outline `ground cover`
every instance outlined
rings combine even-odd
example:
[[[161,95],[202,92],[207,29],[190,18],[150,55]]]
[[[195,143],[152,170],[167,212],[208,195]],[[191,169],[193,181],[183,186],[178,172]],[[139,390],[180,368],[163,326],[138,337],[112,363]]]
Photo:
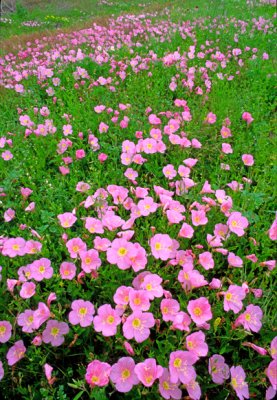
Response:
[[[276,146],[274,114],[276,78],[274,60],[275,9],[270,2],[231,0],[227,5],[223,2],[168,2],[161,8],[161,2],[133,2],[133,15],[123,2],[117,13],[101,23],[95,20],[80,30],[70,29],[33,40],[0,57],[1,112],[0,127],[0,179],[1,211],[0,262],[1,267],[0,328],[0,382],[4,398],[41,399],[90,399],[190,398],[195,399],[274,398],[276,389],[276,319],[274,246],[276,239],[276,167],[274,150]],[[106,18],[117,3],[101,5]]]

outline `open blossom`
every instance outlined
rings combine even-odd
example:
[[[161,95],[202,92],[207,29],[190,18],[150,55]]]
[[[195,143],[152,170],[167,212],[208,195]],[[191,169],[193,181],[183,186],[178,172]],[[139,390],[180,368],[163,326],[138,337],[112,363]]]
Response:
[[[242,287],[235,285],[230,285],[228,290],[226,291],[228,292],[223,292],[224,298],[224,310],[227,311],[232,310],[236,315],[243,307],[242,299],[243,300],[244,299],[246,295],[245,291]]]
[[[97,386],[102,387],[108,384],[109,382],[109,378],[111,370],[111,366],[107,363],[103,362],[101,362],[98,360],[93,360],[87,367],[85,377],[87,383],[92,387]]]
[[[141,289],[145,290],[150,300],[152,300],[155,298],[159,298],[163,296],[163,289],[161,285],[162,281],[162,279],[159,275],[155,274],[148,273],[144,278],[141,284]]]
[[[135,290],[131,288],[129,292],[129,302],[130,308],[134,311],[145,311],[149,310],[150,306],[149,296],[145,290]]]
[[[271,356],[273,359],[277,359],[277,336],[274,336],[276,337],[272,340],[270,348],[270,352]]]
[[[151,249],[152,254],[156,259],[167,260],[174,257],[174,253],[173,249],[174,245],[173,241],[168,234],[156,234],[150,239],[150,243]]]
[[[138,311],[134,311],[126,320],[123,326],[123,334],[126,339],[130,339],[134,338],[138,343],[145,341],[150,335],[150,329],[155,325],[155,321],[152,313]]]
[[[73,258],[77,258],[79,254],[83,251],[86,251],[87,249],[86,243],[84,242],[79,238],[74,238],[67,241],[66,246],[70,254],[70,257]]]
[[[76,221],[77,220],[76,216],[73,213],[67,212],[63,214],[60,214],[57,216],[59,220],[62,227],[67,228],[71,227]]]
[[[214,261],[211,253],[209,252],[204,252],[199,255],[199,262],[202,267],[206,270],[208,270],[214,268]]]
[[[250,124],[254,121],[254,120],[252,116],[249,112],[244,112],[242,115],[242,119],[246,121],[248,126]]]
[[[228,257],[228,262],[229,266],[236,267],[242,267],[243,265],[243,261],[240,257],[235,255],[233,252],[229,252]]]
[[[174,399],[176,400],[180,400],[182,396],[182,392],[180,388],[178,387],[179,383],[180,382],[174,383],[172,383],[170,379],[170,374],[168,369],[167,368],[163,368],[163,373],[161,377],[159,379],[159,391],[162,397],[167,400]]]
[[[101,259],[99,258],[99,254],[97,250],[93,249],[83,252],[80,253],[80,257],[82,262],[81,267],[85,272],[89,273],[94,270],[97,270],[101,265]]]
[[[209,373],[212,377],[213,382],[217,384],[224,384],[224,381],[228,379],[230,374],[229,368],[225,361],[224,357],[218,354],[214,354],[209,360]]]
[[[31,333],[33,332],[35,328],[34,325],[34,311],[32,310],[25,310],[24,312],[19,314],[17,318],[17,321],[18,325],[22,327],[22,331],[24,332]]]
[[[45,258],[41,258],[41,259],[35,261],[29,266],[31,274],[30,278],[35,280],[39,282],[43,280],[44,279],[50,279],[53,275],[53,269],[51,266],[51,262],[49,259]]]
[[[201,211],[192,210],[191,213],[192,223],[194,226],[205,225],[208,223],[208,219],[207,219],[205,211],[199,210]]]
[[[98,313],[94,318],[94,328],[96,332],[101,332],[103,336],[113,336],[116,334],[117,330],[117,326],[121,323],[121,319],[116,311],[112,308],[110,304],[104,304],[98,308]]]
[[[119,268],[123,270],[131,267],[132,262],[131,258],[136,256],[136,250],[133,243],[127,241],[127,240],[123,238],[121,239],[114,239],[111,245],[112,246],[107,249],[107,261],[112,264],[116,264]]]
[[[199,357],[205,357],[208,353],[208,346],[205,341],[205,334],[201,331],[190,334],[186,338],[186,345],[187,349],[195,354]]]
[[[235,322],[235,326],[237,326],[242,325],[246,330],[255,332],[259,332],[262,326],[262,324],[261,320],[263,316],[263,313],[260,307],[252,304],[251,304],[249,305],[248,305],[244,313],[243,313],[237,318]]]
[[[26,243],[24,239],[19,237],[15,238],[12,238],[5,241],[4,244],[3,248],[2,253],[4,256],[8,256],[12,258],[16,257],[17,256],[21,256],[25,255],[25,247]]]
[[[23,358],[26,351],[26,348],[22,340],[18,340],[20,341],[15,342],[13,346],[9,349],[6,356],[8,363],[9,366],[13,366],[15,364],[21,359]]]
[[[189,313],[192,319],[196,324],[198,326],[205,324],[208,320],[212,319],[212,316],[211,307],[207,298],[203,297],[202,297],[195,300],[190,300],[187,307]]]
[[[56,320],[49,320],[46,325],[46,327],[42,333],[42,339],[44,343],[51,343],[53,347],[54,346],[60,346],[64,341],[64,335],[68,334],[69,330],[69,328],[68,324],[64,322],[60,322]]]
[[[269,238],[272,240],[277,240],[277,214],[275,218],[275,219],[272,224],[269,230],[268,235],[269,233]]]
[[[173,329],[190,332],[190,330],[189,326],[191,323],[192,322],[191,319],[188,314],[182,311],[180,311],[175,315],[172,326]]]
[[[244,235],[244,229],[246,229],[247,228],[249,224],[247,218],[242,216],[243,215],[239,212],[232,212],[229,217],[227,221],[227,224],[231,232],[235,233],[239,237]]]
[[[252,155],[250,154],[243,154],[242,156],[242,160],[244,164],[244,165],[249,166],[255,165],[254,164],[254,159]]]
[[[110,373],[110,379],[115,385],[117,391],[122,393],[126,393],[130,391],[134,385],[138,384],[139,380],[137,376],[134,371],[135,367],[135,361],[130,357],[121,357],[117,363],[113,364]]]
[[[43,302],[39,302],[37,310],[36,309],[33,313],[33,325],[34,329],[38,329],[41,325],[49,319],[51,315],[49,308]]]
[[[190,382],[191,380],[196,378],[196,374],[195,370],[193,366],[198,360],[198,356],[191,352],[187,351],[177,350],[177,351],[170,353],[169,368],[171,378],[171,382],[176,383],[180,380],[182,383],[186,384]]]
[[[60,266],[60,267],[59,271],[62,279],[69,280],[73,280],[76,275],[76,267],[74,263],[68,262],[63,262]]]
[[[135,373],[142,384],[147,387],[151,387],[156,379],[160,378],[162,376],[163,372],[163,368],[159,365],[156,364],[156,360],[152,358],[149,358],[144,361],[145,362],[139,363],[135,366]]]
[[[180,305],[178,301],[174,299],[163,299],[160,305],[160,307],[164,321],[174,321],[175,317],[179,311],[180,309]]]
[[[8,341],[9,341],[10,338],[12,334],[12,326],[10,322],[8,321],[0,321],[0,343],[4,343]]]
[[[238,367],[233,366],[230,370],[231,378],[231,384],[236,393],[236,394],[240,400],[247,399],[249,399],[249,394],[248,385],[245,381],[245,377],[246,377],[245,373],[242,367],[240,366],[236,366]]]
[[[80,324],[81,327],[86,327],[91,325],[93,320],[93,316],[95,312],[94,306],[91,302],[80,299],[81,300],[74,300],[71,305],[71,307],[72,311],[70,312],[68,317],[71,324],[74,325]]]

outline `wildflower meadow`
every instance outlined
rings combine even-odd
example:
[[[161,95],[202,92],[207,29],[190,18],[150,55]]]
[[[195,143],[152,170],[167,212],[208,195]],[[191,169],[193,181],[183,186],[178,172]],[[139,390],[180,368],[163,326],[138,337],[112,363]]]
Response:
[[[8,14],[0,20],[0,239],[0,400],[87,400],[190,399],[194,400],[275,399],[277,388],[276,280],[276,244],[277,236],[276,191],[276,2],[269,0],[171,0],[110,0],[70,1],[57,12],[59,1],[45,9],[34,4],[28,14],[27,1],[19,4],[16,15]]]

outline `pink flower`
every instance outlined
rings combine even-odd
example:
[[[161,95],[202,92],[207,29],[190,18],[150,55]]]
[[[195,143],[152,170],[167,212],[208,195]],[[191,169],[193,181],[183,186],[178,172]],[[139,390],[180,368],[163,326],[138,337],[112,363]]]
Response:
[[[205,225],[208,223],[208,219],[207,219],[205,211],[201,210],[201,211],[192,210],[191,213],[192,223],[194,226]]]
[[[254,164],[254,159],[252,155],[250,154],[243,154],[242,156],[242,160],[244,164],[244,165],[249,166],[255,165]]]
[[[17,256],[21,256],[25,255],[25,247],[26,243],[24,239],[19,237],[15,238],[12,238],[5,241],[4,244],[3,248],[2,253],[4,256],[8,256],[12,258],[16,257]]]
[[[71,305],[71,307],[72,311],[70,312],[68,317],[71,324],[74,325],[80,324],[81,327],[86,327],[91,325],[93,320],[93,315],[95,314],[95,310],[93,305],[91,302],[80,299],[81,300],[74,300]]]
[[[156,364],[156,360],[153,358],[148,358],[143,362],[136,365],[134,370],[139,380],[143,385],[147,387],[151,387],[156,379],[160,378],[162,376],[163,372],[163,368],[159,365]]]
[[[131,345],[126,341],[125,340],[123,344],[125,349],[128,353],[129,354],[132,356],[136,355],[135,354],[135,353]]]
[[[160,307],[164,321],[174,321],[175,317],[179,311],[180,309],[180,305],[178,301],[173,299],[163,299],[160,305]]]
[[[172,250],[173,245],[173,241],[168,234],[155,234],[150,240],[151,251],[153,256],[157,259],[160,259],[164,261],[174,257],[173,248]]]
[[[271,226],[268,233],[269,234],[269,238],[272,240],[277,240],[277,214],[276,217]]]
[[[85,378],[87,383],[92,387],[97,386],[102,387],[108,384],[111,370],[111,366],[107,363],[103,362],[101,362],[98,360],[93,360],[88,366],[86,370]]]
[[[15,343],[8,351],[6,356],[8,363],[9,366],[13,366],[15,364],[21,359],[23,358],[26,351],[26,348],[22,340],[16,342]]]
[[[98,219],[90,217],[88,217],[87,219],[86,217],[85,228],[91,233],[97,233],[101,234],[104,233],[103,225],[101,221]]]
[[[213,269],[214,267],[214,261],[211,253],[209,252],[204,252],[199,255],[199,262],[202,267],[206,270]]]
[[[222,143],[222,152],[226,154],[232,154],[233,152],[232,146],[230,144],[226,143]]]
[[[201,297],[196,300],[190,300],[187,307],[189,313],[192,319],[196,324],[198,326],[205,324],[208,320],[212,319],[212,316],[211,307],[207,298],[203,297]]]
[[[208,114],[205,120],[208,124],[214,124],[216,121],[216,115],[211,112],[209,113]]]
[[[254,344],[250,342],[243,342],[242,345],[248,347],[252,348],[254,350],[259,354],[263,356],[267,354],[267,350]]]
[[[150,329],[155,325],[155,321],[152,313],[143,312],[139,311],[134,311],[126,320],[123,326],[123,334],[126,339],[130,339],[134,338],[139,344],[148,338],[150,334]]]
[[[15,211],[13,209],[9,208],[9,209],[5,211],[4,216],[4,218],[5,222],[9,222],[15,218]]]
[[[177,383],[172,383],[170,379],[170,375],[168,370],[167,368],[163,368],[163,373],[161,377],[159,379],[159,391],[161,395],[164,399],[170,400],[171,398],[176,400],[180,400],[182,396],[182,391],[179,389],[178,385],[178,381]]]
[[[119,316],[116,311],[112,308],[110,304],[104,304],[98,308],[98,315],[94,317],[94,328],[96,332],[101,332],[103,336],[113,336],[115,335],[117,331],[117,327],[121,322],[121,320]]]
[[[182,311],[179,311],[174,318],[172,326],[173,329],[190,332],[190,330],[189,325],[191,324],[191,320],[188,314]]]
[[[108,131],[109,127],[108,125],[103,122],[102,121],[99,125],[99,132],[102,133],[106,133]]]
[[[193,364],[196,363],[199,358],[193,353],[186,351],[177,350],[177,351],[171,353],[169,363],[170,379],[172,383],[176,383],[180,380],[182,383],[186,384],[190,382],[191,380],[196,378],[196,373]]]
[[[113,364],[110,374],[110,379],[115,385],[117,391],[122,393],[126,393],[130,391],[134,385],[138,384],[139,380],[137,376],[134,371],[135,367],[135,361],[130,357],[121,357],[117,363]]]
[[[188,238],[192,238],[194,233],[194,229],[188,224],[187,223],[183,223],[181,228],[178,234],[179,237]]]
[[[149,310],[150,306],[149,296],[145,290],[136,290],[131,288],[129,292],[129,304],[132,311],[145,311]]]
[[[245,373],[242,367],[240,366],[234,367],[234,366],[230,368],[231,378],[231,385],[235,391],[237,396],[241,400],[245,399],[249,399],[249,394],[248,385],[245,381]]]
[[[268,367],[266,370],[266,374],[272,386],[276,391],[277,389],[277,373],[276,375],[277,367],[277,361],[275,358],[268,366]]]
[[[224,381],[228,379],[230,374],[229,368],[225,361],[224,357],[220,355],[216,354],[214,354],[209,360],[209,373],[212,377],[213,382],[217,384],[224,384]]]
[[[262,324],[261,320],[263,316],[263,313],[260,307],[252,304],[251,304],[249,305],[248,305],[244,313],[243,313],[236,319],[235,323],[235,327],[241,325],[248,331],[259,332],[262,326]]]
[[[76,268],[75,264],[74,264],[70,262],[63,262],[60,266],[60,267],[59,271],[62,279],[69,280],[73,280],[76,275]]]
[[[270,386],[266,391],[266,395],[265,399],[267,400],[271,400],[275,398],[277,391],[277,390],[272,387],[274,386]]]
[[[244,235],[244,229],[246,229],[247,228],[249,224],[247,218],[243,217],[241,213],[239,212],[232,212],[227,221],[227,224],[231,232],[235,233],[239,237]]]
[[[69,332],[69,328],[68,324],[64,322],[60,322],[56,320],[49,320],[46,325],[46,327],[42,333],[42,339],[44,343],[51,343],[52,346],[57,347],[55,346],[60,346],[64,341],[64,335],[68,334]]]
[[[13,158],[13,154],[8,150],[4,151],[1,155],[1,157],[4,159],[2,160],[8,161],[12,159]]]
[[[17,318],[17,322],[19,326],[22,326],[22,330],[23,332],[32,333],[34,330],[35,329],[34,324],[34,311],[32,310],[25,310],[23,313],[19,314]]]
[[[235,255],[234,253],[230,252],[229,251],[228,258],[228,264],[233,267],[243,267],[243,261],[240,257]]]
[[[98,156],[98,160],[102,163],[106,161],[108,157],[108,155],[104,153],[100,153]]]
[[[81,252],[80,257],[82,262],[81,267],[85,272],[89,273],[94,270],[97,270],[101,265],[101,259],[99,258],[99,254],[97,250],[93,249],[83,252]]]
[[[205,341],[205,334],[201,331],[193,333],[192,334],[186,337],[186,346],[189,351],[194,353],[195,355],[199,357],[203,357],[207,356],[208,352],[208,346]]]
[[[70,254],[70,257],[73,258],[77,258],[77,257],[82,251],[86,251],[87,249],[86,243],[85,243],[79,238],[73,238],[66,243],[66,246]]]
[[[171,180],[172,179],[177,175],[177,171],[175,170],[173,165],[171,164],[169,164],[163,168],[163,173],[165,177]]]
[[[25,299],[30,298],[34,295],[36,290],[36,286],[35,283],[31,282],[24,282],[21,288],[20,292],[20,296]]]
[[[254,121],[254,120],[251,114],[247,112],[244,112],[242,115],[242,119],[246,121],[248,126],[250,124]]]
[[[112,264],[117,264],[118,268],[124,270],[130,268],[132,262],[131,258],[136,256],[136,250],[133,243],[128,242],[126,239],[122,238],[123,239],[114,239],[111,245],[112,246],[107,249],[107,261]]]
[[[0,381],[3,379],[4,375],[3,363],[0,361]]]
[[[12,333],[12,325],[7,321],[0,321],[0,343],[4,343],[8,341],[11,337]]]
[[[41,281],[44,279],[50,279],[53,275],[53,269],[51,266],[51,262],[49,259],[45,258],[41,258],[41,259],[35,261],[29,266],[31,274],[30,278],[35,280],[37,281]]]
[[[153,198],[147,196],[143,198],[145,199],[139,201],[137,205],[141,215],[143,216],[147,216],[151,213],[153,213],[157,210],[158,206],[158,204],[154,202]]]
[[[43,369],[44,367],[44,372],[49,385],[52,385],[54,383],[55,379],[55,377],[52,377],[52,375],[53,367],[50,365],[46,363],[45,365],[44,363]]]
[[[49,309],[43,302],[39,302],[38,309],[33,312],[33,325],[34,329],[38,329],[46,320],[50,318],[51,314]]]
[[[83,159],[86,155],[85,151],[82,149],[78,149],[77,151],[76,149],[75,155],[77,160]]]
[[[59,220],[62,227],[67,228],[71,227],[76,221],[77,220],[76,216],[72,213],[67,212],[63,214],[60,214],[57,216]]]
[[[227,292],[223,292],[224,298],[224,310],[227,311],[231,310],[236,314],[243,308],[243,304],[241,300],[243,300],[244,299],[246,295],[245,291],[242,287],[235,285],[230,285],[228,290]]]
[[[274,336],[276,337],[272,340],[270,350],[271,357],[274,359],[277,359],[277,336]]]
[[[150,300],[152,300],[156,297],[159,298],[163,296],[163,289],[161,285],[162,281],[162,279],[159,275],[155,274],[148,273],[144,278],[142,283],[141,284],[141,288],[145,290]]]

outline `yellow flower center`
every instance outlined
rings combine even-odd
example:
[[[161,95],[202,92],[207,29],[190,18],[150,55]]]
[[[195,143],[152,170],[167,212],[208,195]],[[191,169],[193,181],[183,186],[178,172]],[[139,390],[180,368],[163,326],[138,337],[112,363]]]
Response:
[[[99,381],[99,377],[98,377],[94,375],[93,377],[92,375],[91,381],[93,384],[97,384]]]
[[[232,378],[231,383],[234,388],[237,388],[238,386],[238,384],[236,378]]]
[[[114,316],[110,315],[110,317],[109,315],[106,321],[108,322],[106,323],[112,324],[113,323],[115,319]]]
[[[245,313],[245,320],[249,322],[251,320],[251,316],[248,312],[246,315]]]
[[[17,244],[15,244],[12,246],[13,250],[19,250],[19,245]]]
[[[135,318],[132,323],[132,326],[135,328],[139,328],[141,325],[141,320],[139,318]]]
[[[192,341],[188,341],[187,344],[188,347],[192,349],[194,346],[193,347],[193,342]]]
[[[155,250],[161,250],[162,246],[160,242],[156,242],[155,245]]]
[[[123,370],[121,376],[123,380],[124,378],[124,380],[130,377],[130,375],[131,375],[129,370],[128,369],[124,369],[126,370]]]
[[[169,390],[170,387],[167,381],[164,381],[162,385],[163,387],[164,388],[162,389]]]
[[[167,314],[168,312],[168,307],[163,307],[162,312],[163,314]]]
[[[79,246],[75,245],[74,247],[73,245],[73,250],[74,252],[78,252],[79,250]]]
[[[146,377],[146,381],[149,385],[153,380],[153,377],[154,376],[150,375]]]
[[[197,316],[201,316],[202,314],[202,310],[198,307],[197,306],[194,310],[194,314]]]
[[[45,267],[43,265],[39,267],[39,271],[40,273],[44,273],[45,271]]]
[[[5,334],[6,330],[7,330],[5,326],[1,325],[3,326],[0,326],[0,334],[1,336]]]
[[[140,305],[141,303],[141,299],[139,298],[135,298],[134,301],[135,306],[136,305]]]
[[[118,255],[122,257],[126,255],[127,253],[127,249],[123,247],[121,247],[117,252]]]
[[[152,291],[152,286],[149,282],[146,286],[146,290],[150,291],[151,289]]]
[[[175,359],[173,364],[175,368],[180,368],[182,364],[182,360],[179,358],[177,358]]]
[[[83,316],[85,316],[87,313],[87,308],[83,307],[79,309],[79,314]]]
[[[233,297],[231,293],[227,293],[226,296],[226,298],[228,301],[232,299],[232,297]]]
[[[58,335],[60,330],[58,329],[60,328],[54,327],[51,329],[51,335],[55,337]]]
[[[91,263],[91,258],[87,257],[85,260],[85,264],[87,265]]]
[[[236,223],[238,222],[233,220],[231,223],[231,224],[233,227],[237,227],[238,224]]]

